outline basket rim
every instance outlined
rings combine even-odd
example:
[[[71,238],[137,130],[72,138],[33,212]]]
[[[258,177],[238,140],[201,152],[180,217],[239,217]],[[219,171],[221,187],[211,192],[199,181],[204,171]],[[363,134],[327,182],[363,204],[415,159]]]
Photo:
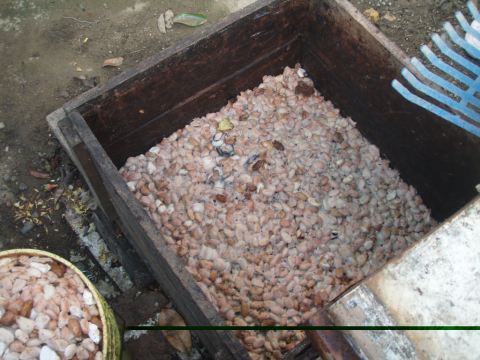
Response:
[[[69,261],[55,254],[42,250],[22,248],[23,249],[14,249],[2,251],[0,253],[0,259],[6,257],[13,255],[19,255],[39,256],[51,258],[53,260],[60,262],[64,265],[72,269],[82,280],[92,294],[95,300],[101,319],[103,325],[102,334],[103,339],[102,354],[106,354],[108,349],[107,347],[108,343],[107,339],[108,331],[104,331],[108,328],[107,326],[107,321],[103,304],[106,300],[100,298],[101,295],[98,290],[88,278],[74,265]]]

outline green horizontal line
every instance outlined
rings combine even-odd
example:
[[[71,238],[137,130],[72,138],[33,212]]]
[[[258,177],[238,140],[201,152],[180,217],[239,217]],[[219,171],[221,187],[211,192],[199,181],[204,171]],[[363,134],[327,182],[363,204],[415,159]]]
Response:
[[[365,330],[443,330],[480,330],[480,326],[122,326],[120,330],[212,330],[216,331],[221,330],[261,330],[265,331],[270,330]]]

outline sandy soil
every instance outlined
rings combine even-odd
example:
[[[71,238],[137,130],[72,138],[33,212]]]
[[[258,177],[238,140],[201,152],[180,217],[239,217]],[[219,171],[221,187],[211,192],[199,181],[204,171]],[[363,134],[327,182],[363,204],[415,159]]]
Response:
[[[239,6],[236,2],[226,3],[208,0],[138,2],[127,0],[98,2],[93,0],[77,1],[10,1],[0,2],[0,116],[0,120],[5,126],[0,133],[0,249],[5,250],[13,248],[36,248],[50,251],[68,259],[72,248],[75,254],[83,255],[76,237],[62,216],[64,212],[63,205],[56,211],[53,202],[53,193],[44,193],[44,183],[55,183],[74,168],[58,142],[50,132],[45,119],[46,115],[89,88],[74,81],[73,77],[98,78],[101,83],[129,68],[149,56],[161,51],[230,13],[230,9]],[[196,28],[178,25],[161,35],[157,26],[158,15],[170,8],[177,14],[183,12],[194,12],[206,14],[208,21],[206,25]],[[32,220],[31,216],[15,217],[25,212],[15,206],[30,200],[33,195],[37,201],[42,199],[46,207],[37,209],[42,223],[25,234],[21,233],[24,219]],[[28,171],[29,167],[47,170],[51,158],[56,155],[59,160],[59,166],[51,171],[50,179],[34,178]],[[122,56],[125,60],[118,68],[102,68],[102,63],[106,59]],[[83,184],[76,173],[76,181],[70,183],[75,187]],[[40,216],[44,211],[50,217]]]
[[[442,25],[447,21],[451,23],[454,27],[458,25],[455,15],[456,11],[461,11],[470,23],[472,20],[470,14],[466,6],[467,0],[389,0],[352,0],[352,4],[358,8],[362,13],[367,9],[372,8],[378,11],[380,16],[377,27],[406,52],[411,57],[415,56],[422,61],[426,60],[419,49],[423,45],[433,46],[433,42],[431,42],[431,36],[435,33],[441,34],[445,32]],[[392,16],[396,20],[389,20]]]
[[[63,205],[55,209],[52,194],[43,192],[44,184],[51,182],[56,183],[65,174],[75,169],[48,128],[44,117],[89,88],[74,81],[73,77],[98,78],[101,83],[133,66],[138,62],[174,44],[206,26],[252,2],[248,0],[194,0],[174,1],[96,0],[5,0],[0,3],[0,121],[5,125],[0,131],[0,250],[16,248],[35,248],[48,250],[70,260],[71,252],[78,255],[90,256],[79,244],[78,239],[64,219]],[[455,26],[454,11],[468,12],[463,0],[353,0],[352,2],[361,12],[372,7],[380,12],[379,28],[410,55],[420,57],[419,46],[430,43],[430,37],[435,31],[440,32],[442,23],[450,20]],[[160,35],[156,21],[159,14],[171,8],[174,13],[189,12],[203,13],[208,17],[208,24],[198,28],[177,25],[165,35]],[[25,234],[21,233],[25,216],[16,218],[21,212],[17,207],[28,201],[33,203],[32,196],[36,201],[43,200],[45,208],[38,208],[40,224]],[[27,168],[45,169],[52,165],[50,159],[56,155],[59,166],[52,170],[50,179],[34,178]],[[103,60],[121,56],[126,60],[117,68],[102,68]],[[72,184],[74,188],[84,184],[77,174]],[[387,12],[397,19],[391,21],[384,18]],[[44,211],[49,216],[40,216]],[[102,271],[96,268],[97,276]]]

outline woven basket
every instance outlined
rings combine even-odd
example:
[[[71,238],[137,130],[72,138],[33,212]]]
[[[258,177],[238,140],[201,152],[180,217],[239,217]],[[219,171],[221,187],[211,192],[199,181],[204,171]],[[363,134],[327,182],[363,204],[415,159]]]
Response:
[[[97,304],[103,326],[103,346],[102,351],[104,360],[115,360],[120,358],[121,348],[121,341],[119,331],[113,312],[102,295],[98,291],[95,287],[80,270],[68,261],[54,254],[45,251],[30,249],[16,249],[0,252],[0,259],[6,257],[12,256],[17,257],[21,255],[47,257],[59,263],[60,263],[73,270],[78,274],[92,294]]]

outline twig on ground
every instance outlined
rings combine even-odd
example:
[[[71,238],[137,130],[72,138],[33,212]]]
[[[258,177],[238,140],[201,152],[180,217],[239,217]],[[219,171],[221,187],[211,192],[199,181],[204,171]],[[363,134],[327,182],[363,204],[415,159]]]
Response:
[[[147,48],[143,48],[143,49],[136,50],[130,53],[131,54],[145,50]]]
[[[439,1],[439,2],[437,6],[439,8],[445,3],[449,1],[447,0],[443,0]]]
[[[80,28],[86,27],[90,27],[95,24],[100,22],[98,21],[100,20],[94,21],[96,22],[92,22],[76,19],[78,18],[72,17],[65,17],[64,15],[64,18],[68,19],[72,19],[76,21],[77,26]]]

